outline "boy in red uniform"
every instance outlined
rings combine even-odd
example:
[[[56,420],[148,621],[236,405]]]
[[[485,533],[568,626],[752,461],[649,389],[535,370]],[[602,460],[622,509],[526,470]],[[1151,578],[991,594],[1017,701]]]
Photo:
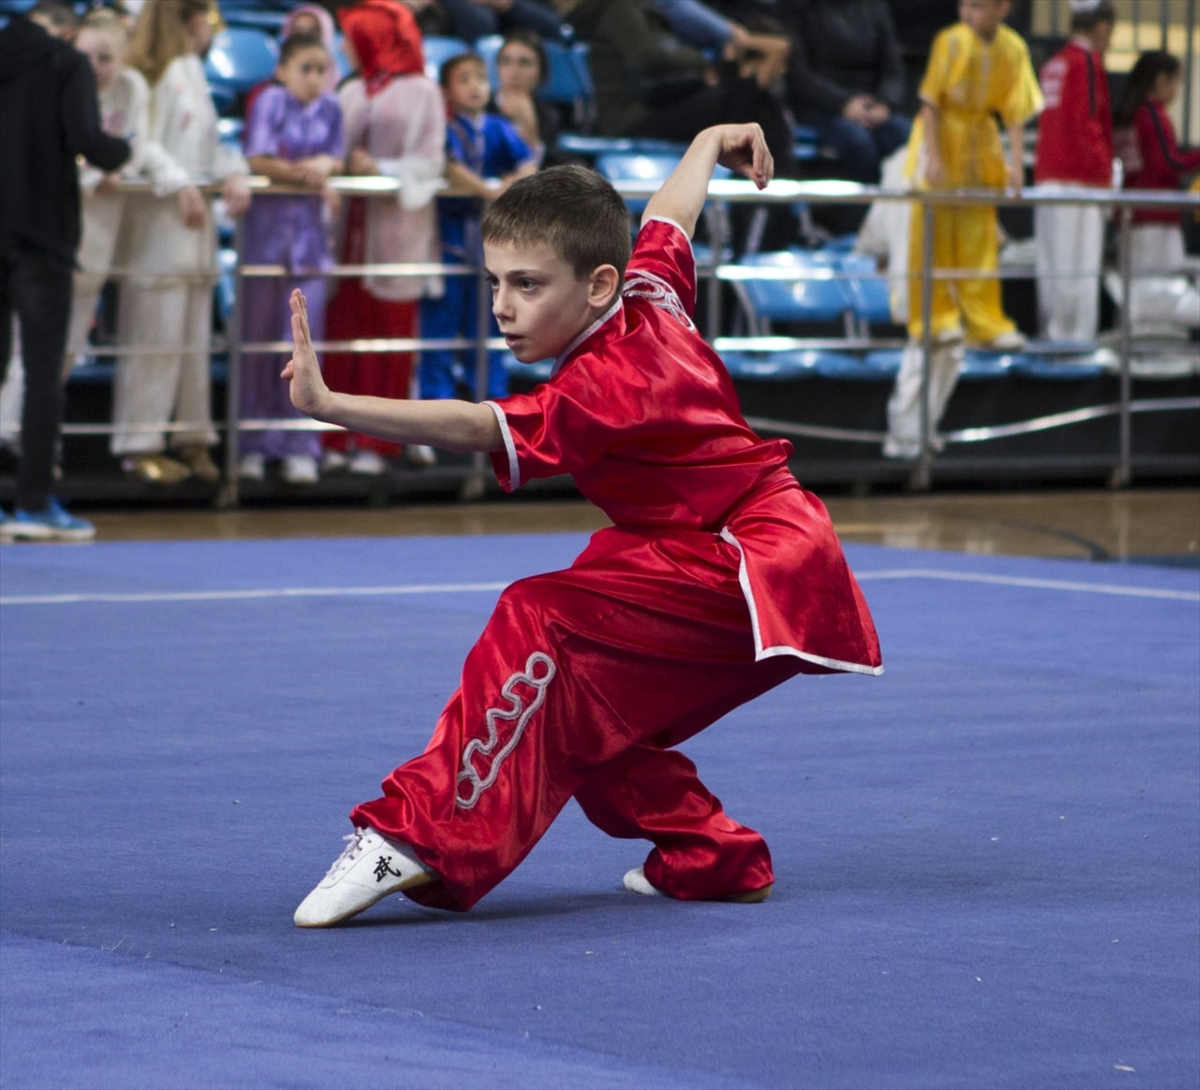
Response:
[[[1111,106],[1104,56],[1112,36],[1116,17],[1112,0],[1071,0],[1071,40],[1042,67],[1039,77],[1046,104],[1039,120],[1035,160],[1035,182],[1042,187],[1058,193],[1090,188],[1108,188],[1112,183],[1114,153]],[[1040,331],[1043,337],[1055,341],[1091,342],[1098,330],[1099,286],[1104,235],[1104,211],[1095,204],[1036,205],[1035,226]]]
[[[774,881],[767,845],[757,833],[729,819],[676,746],[744,702],[801,672],[882,672],[873,624],[822,503],[801,489],[788,469],[789,442],[756,437],[743,420],[729,375],[691,322],[697,284],[690,238],[718,162],[766,186],[774,166],[758,125],[728,125],[702,131],[646,209],[631,258],[625,203],[600,175],[576,166],[556,167],[518,182],[491,206],[483,221],[485,264],[500,330],[518,361],[556,360],[553,376],[533,391],[479,404],[457,401],[392,401],[330,392],[321,378],[298,292],[292,298],[295,355],[284,370],[296,406],[317,418],[400,442],[489,453],[502,488],[565,472],[611,519],[569,569],[517,581],[503,592],[424,753],[387,776],[383,797],[355,808],[349,847],[295,912],[297,926],[337,924],[398,890],[426,905],[466,911],[518,865],[572,796],[592,822],[612,836],[649,839],[654,845],[643,867],[626,874],[626,888],[684,899],[763,900]]]

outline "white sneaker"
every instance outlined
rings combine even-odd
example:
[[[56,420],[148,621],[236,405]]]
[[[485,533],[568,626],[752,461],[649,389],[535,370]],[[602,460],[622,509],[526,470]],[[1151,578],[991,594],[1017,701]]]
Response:
[[[258,452],[252,452],[242,455],[239,461],[239,467],[238,474],[240,478],[248,480],[261,481],[265,479],[265,458],[263,454]]]
[[[285,457],[282,469],[282,476],[285,481],[292,484],[315,484],[319,479],[318,465],[315,457],[308,454],[298,454]]]
[[[321,881],[300,904],[294,914],[294,925],[308,928],[327,927],[351,918],[390,894],[423,885],[433,880],[434,874],[420,862],[407,846],[388,840],[373,827],[357,828],[346,839],[349,844]]]
[[[349,462],[349,471],[354,474],[374,476],[382,475],[386,469],[386,462],[381,455],[373,451],[366,450],[357,452]]]
[[[1026,346],[1026,338],[1019,331],[1013,330],[998,335],[989,342],[982,346],[986,349],[999,352],[1014,352],[1021,351]]]
[[[348,464],[348,460],[345,454],[340,451],[332,449],[328,449],[323,453],[321,461],[321,467],[322,471],[328,474],[338,472],[345,470]]]
[[[644,868],[640,866],[625,873],[623,881],[624,887],[627,891],[644,895],[661,897],[666,895],[650,883],[644,873]]]
[[[437,464],[437,455],[433,448],[427,445],[406,445],[406,458],[410,465],[417,467],[429,467]]]

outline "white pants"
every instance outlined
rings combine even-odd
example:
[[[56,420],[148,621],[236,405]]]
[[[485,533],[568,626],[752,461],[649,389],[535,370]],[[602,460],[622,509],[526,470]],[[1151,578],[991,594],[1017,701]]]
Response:
[[[171,446],[215,445],[217,438],[211,423],[210,385],[210,354],[213,285],[215,281],[215,230],[210,219],[197,231],[182,225],[175,199],[139,195],[127,205],[127,246],[130,264],[146,271],[146,275],[134,275],[122,282],[118,312],[118,339],[122,350],[114,382],[112,452],[117,455],[160,453],[166,448],[163,425],[173,420],[185,428],[172,433]]]
[[[903,351],[901,365],[888,406],[888,437],[882,450],[886,457],[916,459],[921,455],[921,389],[924,355],[921,344],[909,343]],[[961,338],[948,343],[934,344],[931,352],[929,374],[929,414],[931,434],[935,431],[953,392],[964,358],[964,346]]]
[[[1130,320],[1135,335],[1176,332],[1200,325],[1200,295],[1193,281],[1178,271],[1188,268],[1189,260],[1184,250],[1182,232],[1179,226],[1165,223],[1135,224],[1130,231],[1130,258],[1132,278]],[[1141,276],[1143,272],[1169,274]],[[1196,266],[1195,258],[1189,264]]]
[[[1094,205],[1038,205],[1034,211],[1040,335],[1051,341],[1092,342],[1096,339],[1099,317],[1099,288],[1104,237],[1104,220],[1101,208]],[[1062,183],[1040,187],[1047,191],[1064,193],[1083,188]]]
[[[127,202],[125,194],[95,193],[84,198],[81,242],[77,257],[78,268],[73,279],[72,308],[66,346],[64,365],[64,379],[68,376],[78,356],[85,348],[89,331],[96,312],[99,296],[113,266],[118,244],[121,237]]]

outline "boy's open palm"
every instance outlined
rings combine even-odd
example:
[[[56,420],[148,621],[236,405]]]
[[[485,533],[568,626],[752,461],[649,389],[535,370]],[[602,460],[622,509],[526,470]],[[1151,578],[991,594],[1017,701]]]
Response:
[[[307,315],[306,301],[302,292],[298,289],[293,291],[289,301],[294,348],[293,355],[282,371],[281,377],[290,382],[290,395],[293,405],[300,411],[308,415],[315,415],[329,392],[321,373],[318,358],[312,343]]]

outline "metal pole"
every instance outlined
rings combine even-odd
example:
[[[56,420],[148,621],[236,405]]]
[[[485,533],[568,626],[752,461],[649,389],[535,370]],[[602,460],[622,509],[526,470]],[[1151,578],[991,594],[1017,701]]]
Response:
[[[475,401],[480,402],[486,399],[488,390],[489,352],[487,345],[490,330],[491,308],[491,294],[481,256],[476,278],[477,293],[476,304],[475,387]],[[472,456],[470,477],[463,484],[462,497],[465,501],[476,499],[484,495],[487,463],[485,453],[476,451]]]
[[[1183,133],[1182,142],[1187,143],[1195,142],[1192,130],[1192,104],[1194,85],[1196,74],[1196,57],[1197,5],[1196,0],[1188,0],[1186,10],[1186,37],[1187,47],[1184,59],[1185,70],[1182,115]]]
[[[1119,255],[1122,298],[1120,329],[1120,398],[1119,421],[1119,458],[1114,484],[1119,487],[1126,487],[1131,481],[1131,358],[1133,345],[1131,316],[1132,288],[1131,234],[1132,206],[1127,204],[1120,209],[1119,240]]]
[[[244,277],[242,271],[242,259],[244,236],[244,217],[238,217],[235,221],[234,245],[237,261],[234,272],[234,297],[232,311],[226,328],[228,371],[226,388],[225,465],[225,476],[217,495],[217,506],[221,508],[237,507],[239,502],[240,392],[241,387]]]
[[[934,212],[932,203],[927,199],[922,202],[921,210],[923,234],[922,239],[922,304],[921,308],[922,326],[922,370],[920,394],[920,450],[918,466],[913,481],[914,488],[924,491],[929,490],[931,483],[932,443],[931,396],[931,362],[933,346],[932,317],[933,265],[934,241]]]

